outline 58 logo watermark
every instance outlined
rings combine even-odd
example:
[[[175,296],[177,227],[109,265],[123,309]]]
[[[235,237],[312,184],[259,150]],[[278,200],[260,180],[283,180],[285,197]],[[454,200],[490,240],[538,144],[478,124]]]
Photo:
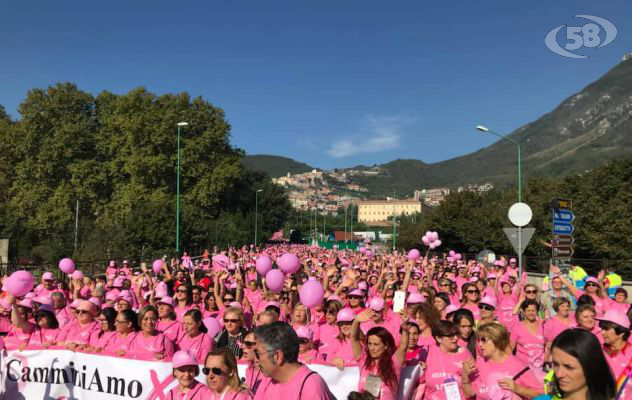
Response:
[[[616,38],[617,30],[615,26],[609,21],[600,17],[589,15],[575,15],[574,17],[587,19],[597,23],[587,23],[582,26],[570,26],[562,25],[552,30],[546,35],[545,42],[546,46],[553,52],[559,55],[570,58],[589,58],[589,56],[572,53],[571,51],[577,50],[582,47],[591,48],[600,48],[609,44]],[[569,42],[566,43],[563,49],[557,41],[557,33],[566,26],[566,38]],[[603,27],[604,34],[600,35]]]

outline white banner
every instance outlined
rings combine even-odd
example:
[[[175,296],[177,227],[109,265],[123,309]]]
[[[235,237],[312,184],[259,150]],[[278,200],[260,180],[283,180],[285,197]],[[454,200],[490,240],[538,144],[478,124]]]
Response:
[[[5,400],[118,400],[122,399],[163,400],[170,389],[176,385],[170,363],[134,360],[60,350],[32,350],[23,352],[11,351],[2,360],[1,366]],[[359,379],[359,367],[348,367],[341,371],[333,367],[317,364],[313,364],[308,366],[321,375],[337,399],[343,400],[347,398],[349,392],[356,391]],[[411,379],[419,373],[411,368],[405,368],[402,372],[399,399],[409,399]],[[240,376],[244,377],[245,365],[239,365]],[[205,379],[201,374],[198,378],[203,383]]]

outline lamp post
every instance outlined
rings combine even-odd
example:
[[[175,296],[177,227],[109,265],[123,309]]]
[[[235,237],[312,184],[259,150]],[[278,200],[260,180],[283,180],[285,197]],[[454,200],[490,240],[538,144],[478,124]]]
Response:
[[[521,173],[521,148],[520,143],[513,139],[508,136],[503,135],[493,131],[482,125],[479,125],[475,128],[479,131],[489,133],[505,139],[514,143],[517,147],[518,155],[517,153],[518,167],[518,202],[522,203],[522,196]]]
[[[512,142],[517,146],[518,175],[518,202],[522,204],[522,192],[521,169],[521,147],[519,142],[513,139],[508,136],[497,133],[482,125],[479,125],[475,127],[478,131],[483,132],[489,133]],[[519,277],[522,278],[522,263],[522,227],[518,225],[518,247],[519,273]]]
[[[179,234],[180,212],[180,133],[181,127],[189,126],[187,122],[178,122],[177,125],[177,164],[176,195],[176,244],[175,248],[176,256],[178,256],[179,252]]]
[[[255,249],[257,246],[257,241],[258,221],[258,193],[259,193],[263,191],[262,189],[258,189],[255,193],[256,197],[256,201],[255,203],[256,207],[255,214],[255,224],[254,241]]]

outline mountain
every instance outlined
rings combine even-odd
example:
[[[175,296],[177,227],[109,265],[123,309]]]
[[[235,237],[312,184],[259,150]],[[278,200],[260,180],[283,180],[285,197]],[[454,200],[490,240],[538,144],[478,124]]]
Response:
[[[524,180],[536,176],[560,176],[590,170],[610,159],[632,156],[632,57],[627,57],[599,79],[565,100],[553,110],[536,120],[507,135],[522,145],[522,171]],[[367,188],[371,196],[381,197],[393,194],[394,189],[397,197],[410,196],[416,188],[453,187],[469,184],[480,184],[489,182],[501,186],[515,183],[517,171],[516,145],[502,138],[493,144],[470,154],[436,163],[428,164],[418,160],[397,160],[376,166],[381,172],[377,174],[353,174],[350,180]],[[358,166],[349,170],[365,170],[370,167]]]
[[[272,155],[246,155],[242,160],[243,165],[248,169],[262,171],[273,177],[278,177],[286,175],[287,173],[296,174],[308,172],[312,171],[314,168],[304,163],[296,161],[290,158]]]

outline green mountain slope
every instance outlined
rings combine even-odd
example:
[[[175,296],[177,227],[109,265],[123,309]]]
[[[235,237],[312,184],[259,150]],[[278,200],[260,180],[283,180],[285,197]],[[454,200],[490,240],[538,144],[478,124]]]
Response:
[[[262,171],[273,177],[278,177],[286,175],[287,173],[296,174],[312,171],[314,168],[304,163],[298,162],[292,159],[286,157],[270,155],[246,155],[242,161],[243,165],[248,169]]]

